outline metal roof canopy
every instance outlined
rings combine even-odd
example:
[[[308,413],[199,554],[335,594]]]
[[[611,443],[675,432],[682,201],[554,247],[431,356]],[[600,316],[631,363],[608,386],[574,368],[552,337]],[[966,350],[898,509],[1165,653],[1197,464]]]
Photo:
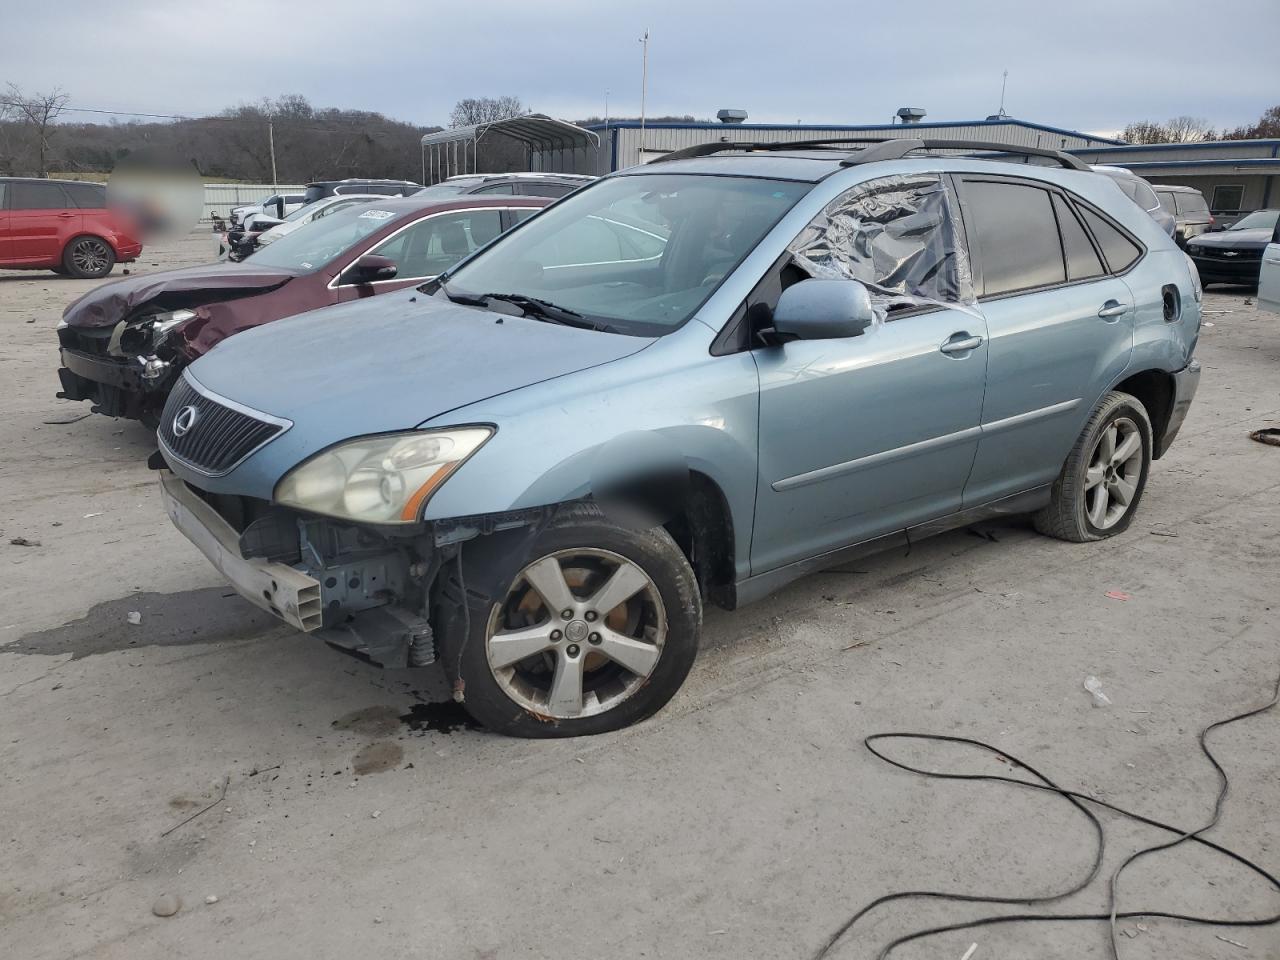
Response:
[[[438,182],[450,176],[477,172],[478,147],[481,140],[491,133],[505,136],[523,144],[528,159],[535,149],[546,152],[558,150],[562,153],[599,146],[599,136],[592,131],[563,120],[559,120],[543,114],[530,114],[474,125],[453,128],[424,135],[421,139],[424,185]]]

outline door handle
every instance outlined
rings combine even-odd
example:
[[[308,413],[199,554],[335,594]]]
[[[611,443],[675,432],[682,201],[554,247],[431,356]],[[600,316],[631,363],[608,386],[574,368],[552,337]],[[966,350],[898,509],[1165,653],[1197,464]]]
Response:
[[[1110,320],[1121,316],[1128,312],[1128,306],[1113,299],[1105,302],[1103,306],[1098,310],[1097,316],[1104,319]]]
[[[1280,258],[1264,258],[1264,262],[1275,265],[1280,265]]]
[[[955,334],[948,340],[942,344],[939,348],[942,353],[950,355],[966,353],[975,349],[983,343],[983,337],[970,335],[965,332],[960,332]]]

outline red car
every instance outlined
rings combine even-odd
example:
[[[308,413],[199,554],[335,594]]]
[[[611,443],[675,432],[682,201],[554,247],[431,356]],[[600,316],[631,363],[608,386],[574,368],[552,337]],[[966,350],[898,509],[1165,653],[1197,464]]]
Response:
[[[100,286],[66,307],[58,331],[62,361],[60,398],[94,401],[93,412],[137,419],[154,426],[178,372],[231,334],[331,304],[423,284],[553,201],[547,198],[498,196],[445,200],[426,198],[386,198],[348,206],[286,234],[238,263],[218,263],[122,279]]]
[[[116,263],[135,261],[143,249],[136,223],[120,211],[108,207],[105,186],[95,183],[27,178],[0,178],[0,268],[48,270],[78,278],[99,278],[107,275]]]

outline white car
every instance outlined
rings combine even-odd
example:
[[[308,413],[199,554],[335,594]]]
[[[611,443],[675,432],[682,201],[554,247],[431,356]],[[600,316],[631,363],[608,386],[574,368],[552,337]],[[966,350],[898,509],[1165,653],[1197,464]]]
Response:
[[[1270,243],[1265,247],[1260,270],[1257,303],[1263,309],[1280,314],[1280,223],[1278,221]]]
[[[238,226],[246,222],[248,217],[255,214],[264,214],[268,216],[283,218],[305,205],[305,194],[274,194],[257,203],[239,206],[232,209],[230,213],[230,221],[232,226]]]
[[[351,205],[377,199],[385,199],[385,195],[363,193],[361,194],[339,194],[310,203],[293,212],[282,221],[260,234],[258,238],[258,245],[262,246],[271,243],[304,225]]]

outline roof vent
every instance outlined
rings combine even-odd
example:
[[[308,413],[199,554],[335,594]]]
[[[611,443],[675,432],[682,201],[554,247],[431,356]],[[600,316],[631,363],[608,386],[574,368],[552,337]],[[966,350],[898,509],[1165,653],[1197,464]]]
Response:
[[[739,109],[722,109],[717,112],[717,118],[721,123],[728,124],[740,124],[746,121],[748,115],[747,111]]]
[[[903,107],[896,110],[896,115],[902,124],[914,124],[918,123],[926,116],[926,112],[923,108],[911,107]]]

